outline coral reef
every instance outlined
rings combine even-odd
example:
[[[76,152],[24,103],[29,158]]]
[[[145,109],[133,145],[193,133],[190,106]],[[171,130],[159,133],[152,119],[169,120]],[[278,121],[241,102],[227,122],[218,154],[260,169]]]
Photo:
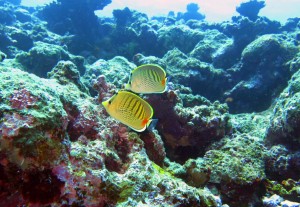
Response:
[[[75,3],[70,0],[57,0],[59,1],[54,1],[46,6],[41,10],[39,12],[39,17],[47,21],[47,26],[49,30],[61,35],[65,36],[69,34],[74,34],[69,40],[70,43],[69,46],[70,51],[77,54],[89,47],[90,48],[94,49],[94,45],[98,40],[102,33],[102,29],[98,23],[98,19],[94,12],[97,10],[101,10],[107,5],[111,3],[111,0],[79,0]]]
[[[70,82],[74,83],[81,91],[88,93],[88,89],[85,86],[81,81],[80,74],[75,64],[70,61],[59,61],[55,67],[48,73],[47,74],[48,78],[52,78],[57,79],[60,84],[64,85]]]
[[[128,82],[130,73],[135,67],[135,65],[134,64],[129,62],[126,58],[118,56],[117,56],[112,59],[107,61],[103,60],[105,59],[100,59],[95,62],[91,65],[88,66],[86,71],[83,77],[83,80],[90,89],[92,91],[90,92],[95,94],[95,90],[93,88],[96,81],[99,76],[104,76],[106,81],[107,81],[111,84],[120,89],[121,88]]]
[[[168,51],[163,57],[163,61],[165,61],[168,66],[168,72],[172,75],[174,83],[183,85],[190,88],[192,90],[191,93],[200,94],[210,100],[214,101],[224,93],[226,88],[230,85],[231,80],[229,75],[226,71],[219,69],[214,68],[211,64],[201,61],[198,59],[189,56],[177,49],[173,49]],[[212,94],[211,91],[215,91]],[[210,84],[213,82],[215,84]]]
[[[300,152],[298,151],[292,152],[288,150],[289,149],[282,145],[275,145],[270,148],[266,162],[267,168],[266,173],[270,179],[279,180],[281,181],[285,179],[298,179],[298,175],[300,171],[300,164],[299,166],[300,158]]]
[[[83,35],[90,36],[94,36],[97,31],[97,18],[94,13],[95,10],[101,10],[112,1],[110,0],[93,0],[91,1],[79,0],[75,3],[69,0],[60,0],[53,2],[48,5],[42,10],[40,15],[48,22],[49,29],[59,34],[64,34],[67,32],[78,34],[79,36]],[[54,12],[57,15],[53,15]]]
[[[177,48],[183,52],[187,53],[191,51],[192,51],[195,46],[200,40],[204,38],[204,34],[199,31],[190,29],[190,28],[184,25],[173,25],[175,26],[163,27],[158,31],[158,41],[160,45],[161,50],[165,51],[163,54],[167,51],[173,48]]]
[[[256,0],[249,0],[251,1],[241,3],[236,9],[237,12],[241,14],[240,15],[248,17],[251,20],[255,21],[257,19],[259,11],[263,8],[265,7],[265,2],[264,0],[260,1]]]
[[[264,198],[264,202],[275,202],[274,199],[276,198],[277,202],[282,203],[282,206],[299,206],[299,184],[295,181],[291,179],[286,179],[288,180],[284,180],[280,183],[279,183],[272,181],[267,181],[266,186],[267,191],[273,195],[270,199]]]
[[[181,17],[180,13],[177,17],[177,19],[181,19],[181,18],[185,20],[185,21],[192,20],[192,19],[195,20],[203,20],[205,19],[205,15],[202,14],[197,11],[201,8],[199,8],[198,4],[194,3],[189,3],[186,8],[187,10],[187,12],[183,13]]]
[[[98,205],[137,206],[142,203],[157,206],[172,206],[184,203],[188,206],[218,206],[217,201],[211,193],[191,187],[171,175],[149,160],[143,143],[136,132],[128,132],[127,128],[106,117],[102,108],[76,86],[72,78],[61,79],[65,76],[60,64],[53,69],[51,77],[56,79],[41,79],[34,75],[15,69],[9,69],[1,68],[1,146],[1,199],[0,203],[42,205],[51,203],[57,205],[80,205],[89,206]],[[163,147],[158,140],[157,147],[152,148],[163,152]],[[150,135],[155,139],[160,140],[159,135]],[[19,172],[13,176],[12,171]],[[161,161],[166,155],[162,154]],[[71,63],[64,63],[65,67]],[[146,182],[139,182],[144,178]]]
[[[12,7],[8,4],[7,4],[4,2],[0,2],[1,3],[0,12],[1,16],[0,14],[0,22],[1,24],[5,24],[9,25],[13,23],[15,21],[15,17],[12,12]]]
[[[216,30],[210,30],[206,32],[204,38],[199,41],[194,48],[190,53],[191,57],[193,57],[201,61],[209,63],[215,63],[221,54],[227,49],[224,48],[227,48],[233,45],[233,40],[222,33]]]
[[[296,149],[298,148],[300,144],[299,135],[300,131],[299,126],[299,111],[300,113],[299,107],[300,105],[299,100],[300,90],[299,86],[300,82],[300,73],[298,70],[292,77],[287,88],[284,89],[274,107],[274,112],[272,115],[270,125],[268,129],[266,137],[266,141],[271,144],[284,144],[289,147]]]
[[[250,203],[254,201],[256,197],[261,197],[264,190],[263,182],[266,177],[264,170],[265,169],[264,162],[266,151],[261,141],[255,137],[251,137],[244,134],[236,134],[235,136],[223,139],[209,150],[206,153],[203,158],[197,158],[202,159],[206,166],[209,166],[211,171],[210,182],[219,184],[218,187],[222,200],[232,206],[241,206],[243,202]]]
[[[300,140],[299,92],[300,88],[300,18],[289,19],[285,24],[258,15],[265,2],[252,0],[241,4],[236,10],[241,14],[230,21],[218,23],[207,23],[203,14],[199,13],[199,6],[194,3],[188,4],[186,13],[169,12],[168,16],[151,17],[129,8],[115,10],[112,18],[96,16],[94,11],[105,7],[111,0],[81,0],[77,1],[59,0],[43,7],[31,8],[19,5],[19,1],[0,1],[0,206],[85,206],[89,207],[156,206],[220,207],[263,206],[299,206]],[[154,111],[154,118],[158,119],[156,128],[139,133],[134,132],[108,115],[101,104],[124,86],[128,82],[131,70],[143,64],[157,64],[166,70],[168,80],[166,92],[159,94],[138,94],[150,103]]]
[[[70,60],[78,65],[78,68],[81,69],[82,74],[84,72],[83,61],[84,61],[82,57],[80,56],[75,56],[71,54],[68,53],[63,47],[52,44],[50,44],[42,42],[36,42],[34,46],[28,51],[30,52],[25,52],[21,53],[16,56],[16,60],[22,64],[25,68],[25,70],[34,73],[39,76],[42,77],[46,77],[48,71],[49,72],[56,65],[58,61],[63,60]]]
[[[236,64],[239,59],[244,48],[258,37],[265,34],[276,34],[280,32],[280,23],[276,21],[273,21],[264,17],[260,17],[254,22],[243,16],[233,17],[232,22],[228,23],[222,23],[215,28],[221,32],[228,36],[233,38],[234,44],[224,48],[224,52],[220,54],[220,57],[215,61],[214,65],[218,67],[229,68]]]
[[[241,60],[241,66],[237,72],[236,70],[233,77],[239,77],[239,73],[243,75],[243,80],[237,83],[230,91],[226,92],[225,96],[230,97],[236,100],[238,96],[238,101],[229,103],[229,106],[233,111],[242,110],[246,112],[266,110],[271,104],[272,96],[278,95],[278,92],[282,90],[291,76],[287,67],[286,66],[289,60],[296,55],[297,49],[291,40],[287,40],[287,37],[280,35],[263,35],[251,43],[243,50]],[[261,100],[260,105],[256,105],[252,102],[257,102],[257,100]],[[256,71],[252,71],[254,67]]]
[[[198,98],[191,95],[182,98],[175,93],[181,93],[178,91],[171,91],[161,96],[148,96],[147,101],[151,104],[155,111],[155,117],[159,119],[159,122],[157,128],[163,138],[168,156],[172,160],[182,163],[191,158],[195,158],[204,154],[205,149],[208,145],[224,136],[225,134],[229,133],[230,129],[229,117],[227,115],[227,107],[217,102],[211,103],[207,100]],[[192,106],[185,106],[185,102],[190,102],[190,99],[195,99],[194,101],[199,103]]]

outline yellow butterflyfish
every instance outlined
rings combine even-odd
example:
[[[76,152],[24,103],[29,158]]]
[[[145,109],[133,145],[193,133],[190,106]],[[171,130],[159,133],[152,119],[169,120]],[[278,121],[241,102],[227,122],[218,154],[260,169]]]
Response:
[[[121,90],[109,99],[103,102],[102,103],[109,115],[124,124],[128,126],[134,130],[138,132],[142,132],[148,127],[149,127],[152,121],[153,111],[152,107],[144,100],[137,95],[128,91]]]
[[[132,92],[145,94],[154,93],[163,93],[166,89],[167,79],[165,70],[159,66],[154,64],[146,64],[140,66],[136,68],[131,72],[131,76],[129,82],[125,85],[125,89],[127,90],[131,90]]]

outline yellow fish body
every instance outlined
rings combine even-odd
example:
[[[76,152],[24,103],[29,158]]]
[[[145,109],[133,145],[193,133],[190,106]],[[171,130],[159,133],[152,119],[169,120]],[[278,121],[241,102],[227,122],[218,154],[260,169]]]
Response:
[[[112,96],[109,100],[102,102],[102,104],[105,108],[109,115],[138,132],[142,132],[149,126],[152,121],[153,111],[152,107],[144,100],[135,94],[127,91],[121,90],[116,94]]]
[[[146,94],[153,93],[163,93],[166,89],[166,81],[167,83],[166,73],[164,69],[157,65],[151,64],[146,64],[140,66],[136,68],[131,72],[131,76],[128,84],[126,84],[125,89],[130,90],[133,92],[138,93]]]

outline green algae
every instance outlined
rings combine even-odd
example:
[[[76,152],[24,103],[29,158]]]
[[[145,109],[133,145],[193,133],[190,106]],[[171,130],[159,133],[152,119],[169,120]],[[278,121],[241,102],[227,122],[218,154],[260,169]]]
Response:
[[[299,114],[300,106],[300,89],[299,85],[300,81],[300,71],[297,71],[292,77],[290,81],[288,86],[284,89],[274,106],[273,114],[270,118],[270,123],[268,127],[268,132],[266,135],[266,140],[265,140],[267,144],[279,144],[277,143],[288,145],[299,146],[300,142],[299,135],[299,122],[300,112]]]
[[[152,161],[152,165],[155,170],[162,176],[167,176],[171,178],[175,178],[173,174],[171,173],[173,172],[170,172],[164,169],[158,165],[153,162]]]
[[[300,197],[300,189],[299,184],[296,183],[298,182],[291,179],[284,180],[280,183],[267,179],[265,182],[267,192],[272,194],[276,194],[286,199],[297,202],[300,202],[299,195]]]
[[[258,137],[260,140],[264,140],[268,126],[269,126],[270,119],[272,112],[271,108],[270,110],[265,111],[260,113],[252,113],[234,114],[230,114],[231,122],[234,133],[248,134],[254,137]]]
[[[281,54],[281,58],[287,60],[291,58],[297,53],[297,49],[293,43],[285,40],[288,38],[284,35],[278,34],[266,34],[268,35],[263,35],[259,37],[256,39],[245,48],[242,53],[242,58],[246,60],[247,61],[256,61],[257,59],[258,58],[263,57],[267,59],[271,59],[276,59],[276,57],[274,58],[273,55],[277,55],[279,53]]]
[[[119,202],[121,203],[125,201],[134,193],[135,189],[134,183],[130,182],[122,182],[120,185],[120,190],[119,197],[117,201],[119,204]]]
[[[220,143],[215,143],[213,149],[207,151],[203,159],[204,163],[210,167],[211,171],[211,182],[215,182],[218,183],[223,182],[227,183],[230,182],[234,182],[242,185],[245,184],[249,184],[253,183],[256,179],[263,180],[266,176],[264,170],[264,159],[266,156],[266,150],[263,146],[261,141],[258,138],[243,134],[241,135],[236,134],[234,138],[224,138]]]
[[[74,172],[74,175],[78,177],[82,177],[82,178],[86,177],[86,172],[82,171],[77,171],[79,172]]]

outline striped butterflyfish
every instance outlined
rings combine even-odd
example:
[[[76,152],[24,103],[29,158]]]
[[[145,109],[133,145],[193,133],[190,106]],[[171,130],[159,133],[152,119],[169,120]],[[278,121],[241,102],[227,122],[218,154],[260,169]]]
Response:
[[[165,70],[159,66],[154,64],[146,64],[138,67],[134,69],[131,73],[131,75],[128,84],[125,85],[125,89],[131,91],[135,93],[149,94],[150,93],[163,93],[166,89],[166,85],[167,79]]]
[[[103,102],[102,103],[109,115],[124,124],[128,126],[137,132],[141,132],[145,130],[152,122],[153,110],[150,104],[137,95],[128,91],[121,90],[115,94],[109,99]]]

